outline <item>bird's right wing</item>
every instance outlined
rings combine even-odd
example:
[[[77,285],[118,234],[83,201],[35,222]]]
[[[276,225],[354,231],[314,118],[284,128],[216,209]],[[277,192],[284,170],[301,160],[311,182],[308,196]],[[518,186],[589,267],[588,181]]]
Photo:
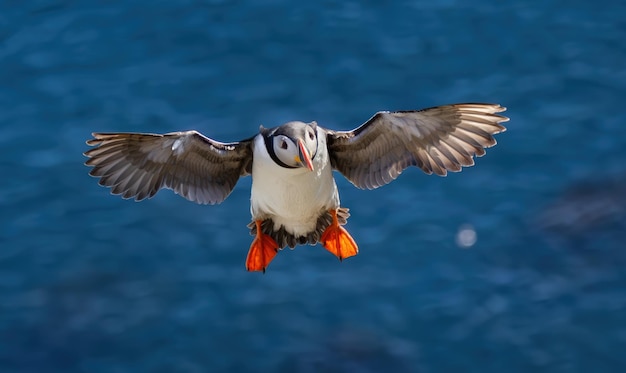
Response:
[[[137,201],[154,196],[161,188],[167,188],[191,201],[203,204],[212,204],[221,203],[231,192],[240,177],[250,173],[252,161],[252,139],[229,143],[217,142],[195,131],[187,131],[164,134],[114,133],[93,133],[93,139],[88,140],[87,144],[94,147],[83,154],[89,158],[84,164],[94,167],[89,174],[100,179],[100,185],[111,187],[113,194],[121,194],[123,198],[133,198]]]

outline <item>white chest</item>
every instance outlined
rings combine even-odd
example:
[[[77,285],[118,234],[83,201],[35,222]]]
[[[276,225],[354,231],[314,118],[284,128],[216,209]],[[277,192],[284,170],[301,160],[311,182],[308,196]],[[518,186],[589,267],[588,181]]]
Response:
[[[314,170],[310,171],[305,168],[290,169],[279,166],[273,161],[267,153],[262,136],[256,136],[254,147],[254,156],[252,172],[251,205],[251,213],[254,220],[272,218],[276,230],[282,225],[288,231],[296,235],[305,235],[315,229],[320,212],[339,207],[339,198],[328,157],[325,139],[320,138],[318,152],[313,160]]]

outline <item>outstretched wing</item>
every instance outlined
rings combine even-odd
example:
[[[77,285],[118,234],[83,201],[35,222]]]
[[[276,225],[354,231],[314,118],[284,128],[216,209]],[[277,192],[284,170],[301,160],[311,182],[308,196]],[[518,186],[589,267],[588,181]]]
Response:
[[[468,103],[442,106],[415,111],[379,112],[362,125],[351,131],[328,131],[327,141],[332,166],[356,186],[363,189],[373,189],[386,184],[397,178],[400,173],[409,166],[417,166],[429,175],[433,173],[444,176],[450,171],[459,172],[463,166],[470,166],[474,165],[473,156],[481,156],[485,154],[485,149],[496,144],[493,135],[507,130],[500,123],[508,121],[507,117],[497,114],[507,109],[497,104],[472,104]]]
[[[252,159],[251,139],[232,143],[221,143],[206,137],[196,131],[188,131],[163,134],[115,133],[93,133],[93,139],[86,141],[89,146],[96,146],[83,154],[89,158],[84,164],[94,167],[89,174],[100,179],[99,184],[112,188],[112,194],[121,194],[123,198],[133,198],[137,201],[152,197],[162,188],[167,188],[191,201],[203,204],[212,204],[221,203],[232,191],[240,176],[250,174]]]

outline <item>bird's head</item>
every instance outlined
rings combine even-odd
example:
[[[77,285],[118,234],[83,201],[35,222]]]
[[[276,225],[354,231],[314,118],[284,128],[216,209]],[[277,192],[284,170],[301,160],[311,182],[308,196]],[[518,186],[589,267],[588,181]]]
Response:
[[[298,121],[292,121],[275,128],[268,132],[265,139],[269,154],[278,165],[288,168],[306,168],[312,172],[314,169],[313,160],[318,152],[317,126],[316,122],[306,123]]]

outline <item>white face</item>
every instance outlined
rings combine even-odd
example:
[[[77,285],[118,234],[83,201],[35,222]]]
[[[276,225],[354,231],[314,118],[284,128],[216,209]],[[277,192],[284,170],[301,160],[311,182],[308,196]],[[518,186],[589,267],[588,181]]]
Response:
[[[307,163],[306,156],[310,160],[316,155],[318,143],[316,129],[314,126],[300,122],[296,124],[292,122],[295,127],[294,135],[289,136],[280,134],[273,137],[273,148],[277,158],[285,164],[292,167],[307,167]],[[299,141],[301,141],[307,154],[300,148]]]

